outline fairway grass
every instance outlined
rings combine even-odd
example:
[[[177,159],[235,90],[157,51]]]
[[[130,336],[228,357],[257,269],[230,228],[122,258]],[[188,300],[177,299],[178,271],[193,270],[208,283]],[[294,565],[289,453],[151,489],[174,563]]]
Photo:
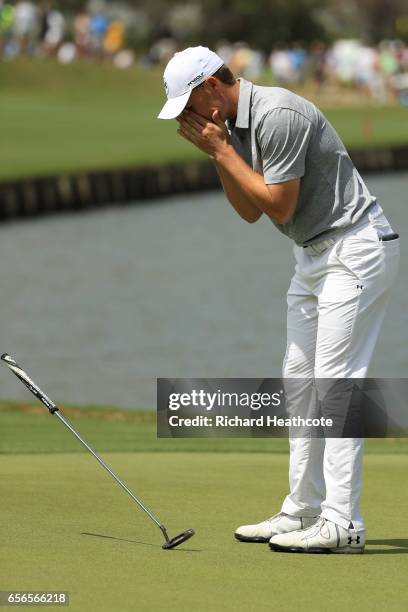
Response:
[[[276,512],[287,490],[287,456],[282,454],[236,453],[164,453],[118,453],[105,455],[106,460],[167,526],[171,536],[193,526],[196,536],[174,551],[162,551],[162,536],[158,529],[103,471],[89,454],[5,455],[0,456],[0,477],[2,482],[0,572],[0,590],[64,590],[70,592],[70,611],[111,612],[171,610],[226,610],[343,611],[353,607],[363,610],[399,612],[406,607],[406,577],[408,570],[408,527],[406,478],[408,459],[405,455],[370,455],[366,457],[363,509],[368,529],[368,544],[364,556],[275,554],[265,545],[243,544],[234,540],[233,531],[239,524],[262,519]]]
[[[108,65],[90,65],[86,63],[62,66],[53,61],[17,60],[0,63],[2,135],[3,146],[0,150],[0,180],[20,177],[109,168],[178,162],[207,157],[176,134],[177,125],[176,121],[161,121],[156,118],[164,99],[161,69],[120,71]],[[360,148],[404,144],[408,144],[408,133],[406,129],[408,110],[402,107],[365,105],[341,108],[341,101],[338,107],[322,108],[350,148]]]
[[[82,612],[112,612],[172,610],[200,611],[275,610],[343,611],[355,605],[361,610],[400,612],[406,605],[404,590],[408,568],[408,493],[405,479],[408,469],[407,440],[367,440],[362,504],[368,530],[368,542],[365,555],[298,555],[271,552],[267,546],[238,543],[232,535],[238,525],[261,520],[277,512],[287,491],[287,440],[212,439],[205,440],[156,439],[154,411],[128,411],[107,407],[64,406],[63,414],[167,527],[170,538],[190,527],[196,530],[195,537],[173,551],[162,551],[163,536],[154,524],[87,453],[71,433],[39,403],[1,401],[0,406],[0,476],[1,488],[0,525],[0,590],[61,590],[70,592],[70,610]]]

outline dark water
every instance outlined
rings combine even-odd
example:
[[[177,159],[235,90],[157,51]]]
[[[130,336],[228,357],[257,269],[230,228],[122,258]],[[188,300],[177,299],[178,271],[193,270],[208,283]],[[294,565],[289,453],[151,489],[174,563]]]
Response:
[[[263,219],[253,225],[246,224],[234,212],[221,193],[179,197],[158,203],[27,221],[0,226],[1,352],[7,351],[16,357],[43,389],[57,401],[76,403],[97,403],[145,407],[155,406],[155,377],[279,377],[285,344],[286,293],[294,267],[292,243],[278,232],[270,221]],[[367,176],[369,187],[377,196],[394,229],[401,234],[401,262],[400,275],[371,367],[370,376],[406,377],[408,369],[408,259],[404,239],[408,234],[408,174]],[[0,398],[26,398],[30,395],[5,367],[0,367]]]

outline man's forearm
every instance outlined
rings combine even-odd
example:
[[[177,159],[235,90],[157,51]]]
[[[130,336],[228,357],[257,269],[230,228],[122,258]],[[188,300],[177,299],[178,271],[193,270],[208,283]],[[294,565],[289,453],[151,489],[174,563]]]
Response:
[[[252,223],[258,220],[262,213],[258,208],[248,201],[238,184],[224,168],[214,160],[216,169],[220,178],[224,192],[230,203],[241,217],[247,222]]]
[[[285,208],[285,203],[278,199],[274,199],[264,182],[263,177],[252,169],[239,155],[230,144],[221,151],[214,155],[214,160],[228,198],[241,216],[252,218],[256,215],[255,210],[259,210],[258,218],[260,214],[265,213],[279,223],[284,222],[284,217],[287,212]]]

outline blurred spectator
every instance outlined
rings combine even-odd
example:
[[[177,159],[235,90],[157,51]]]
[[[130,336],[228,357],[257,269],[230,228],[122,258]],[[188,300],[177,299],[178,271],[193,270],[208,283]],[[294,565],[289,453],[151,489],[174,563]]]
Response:
[[[385,102],[386,94],[384,86],[384,83],[379,70],[378,53],[376,49],[366,46],[361,46],[356,55],[355,73],[354,80],[357,87],[362,93],[380,102]]]
[[[233,53],[233,46],[226,40],[220,40],[215,46],[215,52],[223,59],[226,64],[229,64],[231,58]]]
[[[312,78],[316,87],[318,92],[322,92],[321,91],[325,84],[327,71],[326,72],[327,52],[326,47],[324,43],[320,41],[316,41],[312,43],[310,54],[310,58],[311,70]]]
[[[274,78],[279,86],[287,86],[296,82],[295,71],[289,49],[283,48],[276,48],[271,54],[269,58],[270,69]]]
[[[229,55],[228,63],[234,74],[252,80],[258,80],[261,75],[264,61],[262,54],[258,51],[251,49],[244,41],[234,44]]]
[[[390,77],[391,75],[396,74],[399,70],[399,64],[397,52],[398,46],[394,45],[388,41],[383,41],[379,46],[379,62],[380,68],[382,72],[386,77]]]
[[[387,91],[389,99],[398,99],[405,104],[406,81],[403,74],[408,70],[404,62],[404,52],[402,42],[398,41],[384,41],[378,46],[379,56],[379,64],[385,83],[385,90]]]
[[[12,41],[13,28],[14,18],[14,6],[9,2],[2,0],[0,0],[0,55],[7,55],[6,49],[8,43]]]
[[[106,33],[103,43],[103,46],[107,56],[111,57],[115,55],[123,47],[124,39],[124,29],[123,24],[119,21],[113,21],[108,27]]]
[[[98,13],[91,16],[90,21],[89,27],[92,53],[98,57],[101,57],[103,53],[103,42],[108,28],[109,22],[107,16],[101,13]]]
[[[142,63],[146,68],[152,65],[161,64],[163,65],[167,63],[177,50],[177,44],[175,40],[169,36],[165,36],[158,39],[151,47],[149,51],[146,56],[142,59]]]
[[[258,81],[261,77],[264,64],[264,56],[260,51],[252,50],[250,55],[249,60],[244,70],[244,77],[250,80],[254,81]]]
[[[306,72],[307,56],[306,50],[302,47],[300,43],[295,43],[289,53],[293,69],[295,81],[296,84],[303,84],[306,76]]]
[[[75,16],[73,24],[74,34],[74,41],[77,49],[77,53],[79,58],[84,58],[88,55],[88,51],[90,44],[91,37],[90,34],[90,18],[86,11],[83,10]]]
[[[39,30],[39,37],[41,41],[44,41],[45,35],[48,28],[48,22],[47,24],[48,16],[49,12],[51,11],[51,7],[50,3],[45,1],[40,3],[38,10]]]
[[[33,55],[34,51],[34,46],[35,36],[38,30],[38,16],[36,7],[32,2],[24,0],[19,0],[15,7],[13,29],[18,50],[18,53],[23,54]]]
[[[49,56],[55,55],[61,43],[62,43],[65,31],[65,17],[61,12],[52,8],[50,3],[46,2],[40,6],[40,37],[42,41],[42,51],[44,55]]]
[[[237,76],[243,76],[245,71],[246,67],[250,61],[250,57],[251,51],[249,47],[243,42],[239,42],[234,45],[232,53],[229,60],[229,65],[233,73]]]

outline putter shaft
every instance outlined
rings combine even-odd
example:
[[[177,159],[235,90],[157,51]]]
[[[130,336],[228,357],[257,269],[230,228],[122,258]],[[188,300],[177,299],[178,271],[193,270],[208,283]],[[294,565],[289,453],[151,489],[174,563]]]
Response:
[[[29,390],[33,394],[46,406],[52,415],[56,415],[61,422],[70,430],[81,443],[86,448],[121,487],[144,511],[154,522],[160,529],[166,541],[162,548],[167,549],[173,548],[184,542],[194,535],[194,530],[190,529],[175,537],[170,540],[165,527],[143,503],[125,484],[112,470],[104,461],[60,413],[57,406],[35,383],[10,355],[3,353],[0,358],[7,364],[9,368],[21,381]]]
[[[58,417],[63,424],[67,427],[96,459],[100,464],[129,495],[150,517],[164,533],[163,530],[164,526],[160,522],[153,514],[143,503],[126,485],[94,450],[81,436],[67,421],[61,414],[59,410],[58,410],[53,414]]]

